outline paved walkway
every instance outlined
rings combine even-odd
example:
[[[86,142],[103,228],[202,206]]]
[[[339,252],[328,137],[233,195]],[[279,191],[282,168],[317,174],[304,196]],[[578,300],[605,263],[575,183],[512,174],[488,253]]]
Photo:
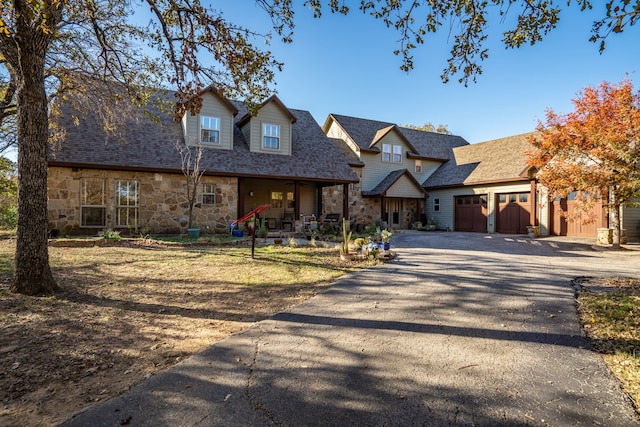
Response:
[[[170,426],[471,426],[521,425],[546,426],[637,426],[640,419],[598,355],[588,350],[577,319],[572,279],[581,276],[620,275],[636,277],[640,276],[640,252],[594,251],[589,245],[560,239],[529,239],[525,237],[466,233],[430,233],[408,232],[395,235],[391,243],[397,248],[398,259],[378,267],[346,276],[325,293],[223,341],[124,394],[68,421],[67,426],[129,425]]]

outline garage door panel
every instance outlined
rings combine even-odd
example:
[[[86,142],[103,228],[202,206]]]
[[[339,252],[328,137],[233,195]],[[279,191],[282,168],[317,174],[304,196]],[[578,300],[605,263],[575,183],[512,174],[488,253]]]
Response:
[[[497,232],[511,234],[527,234],[527,227],[531,222],[531,214],[530,193],[510,193],[508,194],[501,194],[497,195],[498,207]]]
[[[474,195],[472,196],[459,196],[455,197],[455,230],[458,231],[483,232],[487,232],[487,212],[486,195]]]

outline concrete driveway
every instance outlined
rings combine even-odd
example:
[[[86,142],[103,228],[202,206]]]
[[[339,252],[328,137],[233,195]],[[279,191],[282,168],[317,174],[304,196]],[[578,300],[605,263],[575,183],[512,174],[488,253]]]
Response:
[[[225,340],[114,399],[66,422],[70,426],[101,425],[208,426],[427,426],[471,425],[640,426],[640,419],[598,355],[588,350],[577,319],[572,279],[581,276],[640,276],[640,251],[617,253],[593,250],[589,245],[560,239],[530,239],[521,236],[408,232],[395,235],[391,242],[399,256],[393,262],[343,277],[327,292]]]

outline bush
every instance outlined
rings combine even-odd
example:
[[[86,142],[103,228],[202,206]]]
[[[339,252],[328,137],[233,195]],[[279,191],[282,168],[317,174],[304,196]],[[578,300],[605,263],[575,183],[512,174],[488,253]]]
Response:
[[[17,207],[11,206],[0,211],[0,224],[5,227],[15,228],[17,225]]]

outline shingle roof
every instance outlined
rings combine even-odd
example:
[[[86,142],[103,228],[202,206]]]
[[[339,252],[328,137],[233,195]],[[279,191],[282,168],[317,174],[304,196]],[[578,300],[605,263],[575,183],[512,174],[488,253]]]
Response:
[[[343,115],[331,114],[327,120],[327,122],[332,118],[337,121],[344,130],[353,140],[361,151],[379,151],[378,147],[370,147],[371,143],[375,141],[378,136],[380,131],[387,132],[393,127],[400,131],[404,137],[415,150],[414,157],[426,158],[444,160],[448,159],[452,156],[451,151],[452,148],[470,144],[465,140],[458,136],[416,130],[397,126],[392,123],[352,117]]]
[[[530,134],[528,133],[475,144],[457,147],[453,149],[453,159],[439,167],[422,185],[427,189],[438,187],[476,184],[480,183],[516,181],[528,179],[527,174],[528,169],[526,152],[534,147],[526,140]]]
[[[358,182],[358,177],[349,165],[358,163],[356,156],[343,149],[343,144],[327,137],[308,111],[288,109],[296,120],[292,127],[292,156],[252,152],[238,127],[234,129],[234,150],[208,148],[204,151],[201,164],[207,175],[217,175],[293,179],[332,182]],[[91,114],[81,120],[78,126],[73,125],[71,114],[65,114],[59,119],[66,130],[66,137],[59,147],[49,154],[49,165],[86,167],[117,170],[143,170],[161,172],[179,172],[181,168],[180,158],[174,147],[175,140],[183,140],[181,125],[173,121],[173,115],[150,108],[159,118],[159,124],[143,116],[139,121],[129,120],[123,143],[108,137]],[[241,102],[230,101],[238,111],[236,120],[245,116],[248,110]]]
[[[380,196],[384,195],[386,191],[390,189],[398,179],[404,175],[406,175],[410,180],[414,182],[416,187],[426,193],[419,183],[415,179],[407,169],[400,169],[389,173],[376,187],[371,190],[367,191],[362,191],[362,195],[366,197],[371,197]]]

